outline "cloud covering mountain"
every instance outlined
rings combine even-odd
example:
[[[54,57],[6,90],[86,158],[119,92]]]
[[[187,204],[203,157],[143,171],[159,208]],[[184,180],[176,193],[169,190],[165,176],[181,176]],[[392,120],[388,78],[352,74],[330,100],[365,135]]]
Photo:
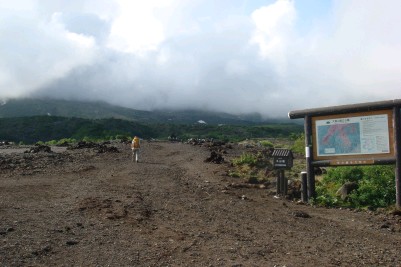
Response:
[[[110,0],[55,1],[51,0],[17,0],[0,2],[0,98],[29,97],[49,97],[65,99],[100,100],[131,108],[148,110],[164,108],[184,109],[195,108],[236,113],[259,112],[266,116],[285,116],[289,110],[401,98],[401,32],[400,1],[394,0],[377,1],[373,0],[303,1],[278,0],[274,1],[153,0],[146,1]]]

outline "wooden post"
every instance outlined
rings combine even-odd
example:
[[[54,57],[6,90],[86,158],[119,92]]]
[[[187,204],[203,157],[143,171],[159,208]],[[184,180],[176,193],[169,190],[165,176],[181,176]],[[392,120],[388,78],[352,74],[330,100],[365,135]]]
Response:
[[[287,196],[288,190],[288,180],[285,176],[284,173],[285,175],[284,169],[283,171],[283,195],[286,196]]]
[[[280,174],[281,176],[281,171],[279,170],[277,170],[276,188],[276,195],[280,195],[281,193],[281,178]]]
[[[285,196],[286,195],[285,188],[285,183],[284,170],[280,170],[280,187],[281,195]]]
[[[396,206],[397,208],[401,208],[401,125],[400,106],[394,106],[393,109],[393,118],[394,140],[394,146],[396,162],[395,174],[396,194]]]
[[[305,130],[305,145],[306,167],[307,176],[308,190],[308,199],[314,198],[316,197],[315,186],[315,181],[314,168],[312,164],[313,160],[312,143],[312,126],[311,117],[308,115],[306,115],[305,118],[304,126]]]
[[[280,195],[285,196],[287,193],[288,187],[287,182],[284,176],[284,170],[281,169],[277,171],[277,175],[276,190],[276,195]]]
[[[301,182],[302,180],[301,187],[301,201],[306,203],[308,202],[308,198],[307,183],[307,172],[301,172]]]

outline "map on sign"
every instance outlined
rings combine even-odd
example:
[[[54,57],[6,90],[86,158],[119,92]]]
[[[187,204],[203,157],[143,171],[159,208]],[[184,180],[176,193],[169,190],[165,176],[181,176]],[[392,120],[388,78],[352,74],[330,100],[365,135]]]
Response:
[[[360,154],[377,154],[390,153],[388,119],[388,114],[381,114],[379,115],[352,117],[339,118],[322,120],[316,120],[317,152],[317,156],[357,155]]]

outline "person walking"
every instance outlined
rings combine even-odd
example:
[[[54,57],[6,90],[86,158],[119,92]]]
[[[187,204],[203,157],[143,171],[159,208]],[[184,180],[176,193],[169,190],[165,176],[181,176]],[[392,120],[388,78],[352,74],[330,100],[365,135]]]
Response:
[[[135,136],[132,141],[131,147],[132,151],[132,160],[133,162],[135,157],[135,162],[138,162],[139,160],[140,141],[140,139],[136,136]]]

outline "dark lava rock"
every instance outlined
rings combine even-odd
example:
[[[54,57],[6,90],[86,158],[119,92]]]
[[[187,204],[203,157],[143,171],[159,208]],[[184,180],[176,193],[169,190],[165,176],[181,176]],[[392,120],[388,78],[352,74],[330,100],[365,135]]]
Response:
[[[35,146],[31,148],[27,151],[24,153],[38,153],[43,152],[48,153],[52,153],[51,148],[49,146],[36,144]]]
[[[311,216],[307,213],[303,211],[293,211],[292,214],[293,215],[296,217],[303,218],[311,218]]]
[[[119,152],[117,148],[113,146],[107,146],[108,143],[106,142],[101,144],[92,142],[80,141],[82,142],[79,142],[75,145],[70,146],[66,149],[70,150],[83,149],[90,148],[88,149],[93,149],[98,153],[107,153],[105,152],[117,153]]]
[[[212,151],[210,157],[209,157],[204,161],[206,162],[210,162],[218,164],[220,164],[224,162],[224,159],[221,154],[218,153],[214,151]]]
[[[68,240],[66,243],[66,245],[70,246],[78,244],[79,242],[75,240]]]

